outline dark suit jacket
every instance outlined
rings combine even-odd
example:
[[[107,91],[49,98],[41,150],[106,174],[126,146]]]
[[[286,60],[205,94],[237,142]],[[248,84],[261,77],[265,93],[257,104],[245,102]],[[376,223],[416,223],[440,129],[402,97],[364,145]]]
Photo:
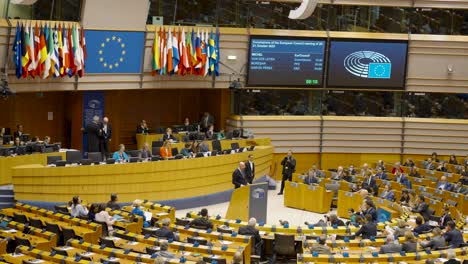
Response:
[[[233,173],[232,176],[232,184],[234,184],[235,188],[238,188],[242,186],[240,185],[246,185],[247,183],[246,179],[244,177],[238,167]]]
[[[458,248],[464,242],[462,233],[458,230],[452,230],[450,231],[445,233],[444,236],[444,237],[447,242],[449,247],[452,248]]]
[[[311,184],[317,184],[319,183],[318,178],[311,176],[307,176],[304,178],[304,182],[302,183],[310,185]]]
[[[239,232],[237,232],[241,235],[246,235],[251,236],[254,238],[254,242],[256,246],[259,243],[261,243],[262,239],[260,235],[258,230],[251,226],[245,226],[239,228]]]
[[[93,122],[90,122],[90,123],[86,125],[84,132],[86,134],[87,138],[87,152],[100,152],[100,145],[99,141],[100,135],[100,125]]]
[[[455,259],[451,259],[446,261],[442,264],[461,264],[461,262]]]
[[[296,161],[292,156],[289,162],[286,156],[281,163],[282,167],[283,165],[282,175],[285,175],[289,177],[295,172]]]
[[[253,167],[252,169],[249,161],[245,161],[245,165],[246,165],[245,171],[246,179],[248,183],[252,183],[255,176],[255,163],[253,163]]]
[[[13,142],[16,138],[20,138],[21,141],[21,139],[18,131],[15,131],[14,133]],[[25,134],[24,133],[23,131],[21,135]]]
[[[408,253],[409,252],[416,252],[417,250],[417,243],[415,242],[405,241],[407,242],[404,242],[402,247],[402,251],[404,251]]]
[[[439,224],[441,227],[445,228],[448,222],[452,220],[452,219],[450,215],[451,214],[444,215],[446,214],[442,215],[440,219]]]
[[[149,129],[147,128],[142,128],[141,125],[138,125],[137,128],[137,134],[147,134],[149,133]]]
[[[112,129],[110,123],[107,124],[107,133],[104,132],[103,128],[104,126],[102,122],[100,125],[100,129],[103,131],[100,133],[101,138],[106,139],[104,140],[108,140],[111,139],[112,135]]]
[[[414,228],[413,232],[416,234],[421,234],[431,230],[432,228],[428,225],[426,224],[422,224]]]
[[[200,122],[200,127],[204,129],[205,130],[210,127],[210,126],[214,124],[214,117],[211,115],[206,116],[208,117],[204,116],[203,116]]]
[[[452,190],[453,192],[462,194],[467,195],[468,193],[468,189],[462,186],[460,188],[454,187]]]
[[[175,141],[177,139],[171,134],[172,135],[167,135],[167,134],[166,132],[163,136],[163,141],[167,141],[165,140],[171,139]]]
[[[416,209],[413,210],[413,212],[420,213],[426,222],[427,220],[428,222],[430,216],[429,207],[427,203],[423,202],[422,203],[418,205]]]
[[[383,180],[387,180],[388,179],[388,175],[384,172],[380,173],[378,173],[377,172],[376,177]]]
[[[377,221],[377,212],[375,208],[371,207],[367,210],[362,212],[362,216],[364,217],[365,215],[370,214],[372,217],[372,221]]]
[[[167,227],[163,227],[159,229],[155,232],[155,234],[158,238],[162,238],[173,239],[173,241],[175,237],[173,232],[166,228]]]
[[[358,236],[362,235],[363,240],[364,239],[368,239],[372,236],[374,236],[374,238],[377,234],[377,226],[375,223],[371,222],[364,224],[356,233],[355,235]]]

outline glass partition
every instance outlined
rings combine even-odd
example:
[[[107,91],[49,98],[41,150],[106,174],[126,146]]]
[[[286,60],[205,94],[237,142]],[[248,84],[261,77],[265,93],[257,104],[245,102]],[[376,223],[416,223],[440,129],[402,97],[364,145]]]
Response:
[[[14,19],[48,20],[61,21],[80,21],[81,17],[82,0],[39,0],[32,5],[23,5],[11,4],[9,0],[0,1],[0,9],[2,12],[2,17],[8,17]]]

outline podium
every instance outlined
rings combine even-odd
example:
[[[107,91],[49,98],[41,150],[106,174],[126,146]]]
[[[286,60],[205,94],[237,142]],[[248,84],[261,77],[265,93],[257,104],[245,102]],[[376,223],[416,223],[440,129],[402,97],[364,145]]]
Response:
[[[268,187],[268,183],[264,182],[243,186],[238,188],[233,191],[228,209],[226,215],[226,219],[239,219],[243,221],[247,221],[253,217],[257,219],[257,222],[266,222],[267,214]]]
[[[323,186],[313,185],[308,185],[300,183],[292,182],[285,182],[284,206],[288,207],[295,208],[318,213],[326,213],[330,211],[331,204],[333,196],[333,192],[326,190]]]

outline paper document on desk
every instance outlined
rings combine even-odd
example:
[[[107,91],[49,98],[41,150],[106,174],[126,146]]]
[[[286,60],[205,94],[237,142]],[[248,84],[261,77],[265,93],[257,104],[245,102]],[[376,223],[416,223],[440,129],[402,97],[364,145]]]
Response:
[[[113,215],[112,218],[113,220],[120,221],[124,220],[124,219],[121,215],[115,214],[117,215]]]
[[[130,241],[129,240],[128,245],[136,245],[140,243],[135,241],[134,241]]]
[[[15,233],[18,231],[14,229],[6,229],[8,230],[4,230],[4,232],[9,233]]]
[[[151,222],[152,217],[152,213],[150,212],[144,212],[145,221],[149,222],[150,220]]]
[[[228,241],[220,241],[221,244],[225,245],[229,245],[233,243],[234,242]]]

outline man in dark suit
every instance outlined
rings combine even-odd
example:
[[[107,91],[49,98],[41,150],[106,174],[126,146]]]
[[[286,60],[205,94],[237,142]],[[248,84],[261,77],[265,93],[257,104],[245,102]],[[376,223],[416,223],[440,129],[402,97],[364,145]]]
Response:
[[[167,140],[176,141],[176,139],[172,133],[172,129],[170,128],[166,128],[166,132],[163,136],[163,142],[165,142]]]
[[[170,219],[168,218],[164,218],[162,221],[162,227],[158,229],[155,233],[156,237],[159,238],[163,238],[168,240],[172,239],[173,240],[178,240],[174,234],[169,228],[170,224]]]
[[[412,212],[421,214],[425,221],[429,221],[429,219],[430,213],[428,204],[425,202],[425,198],[423,195],[419,195],[419,203],[417,207],[418,208],[413,209]]]
[[[13,137],[16,138],[17,138],[17,137],[21,139],[21,137],[24,133],[23,132],[23,125],[19,124],[17,125],[17,129],[14,133]]]
[[[446,227],[448,222],[453,220],[452,219],[450,213],[449,207],[447,206],[445,207],[444,208],[444,212],[442,216],[440,217],[439,221],[439,225],[441,228],[445,228]]]
[[[468,189],[464,187],[461,181],[459,181],[459,183],[458,181],[452,191],[456,193],[459,193],[464,195],[468,195]]]
[[[365,205],[365,210],[361,211],[361,215],[364,217],[366,217],[368,215],[370,215],[373,222],[376,222],[377,220],[377,212],[375,208],[375,206],[372,200],[369,198],[370,199],[365,199],[364,207]]]
[[[365,215],[366,223],[363,225],[361,227],[356,233],[355,236],[357,237],[362,235],[362,239],[369,239],[372,235],[374,238],[377,234],[377,227],[376,223],[372,220],[372,216],[370,214],[366,214],[368,215]]]
[[[100,135],[99,116],[94,116],[92,122],[88,123],[84,129],[82,129],[84,133],[85,135],[86,133],[87,145],[87,152],[100,152],[100,145],[99,141]]]
[[[396,182],[406,186],[409,189],[411,189],[411,184],[407,177],[402,173],[400,171],[396,171],[395,176],[395,180]]]
[[[100,125],[100,131],[101,147],[101,151],[103,159],[104,160],[106,160],[108,156],[109,150],[109,143],[111,140],[112,134],[112,130],[111,126],[107,117],[103,117],[103,121]]]
[[[401,244],[396,244],[395,241],[394,235],[389,234],[386,238],[385,244],[380,247],[379,255],[380,254],[399,253],[401,252],[402,246]]]
[[[246,167],[244,162],[240,162],[239,165],[239,167],[233,172],[232,177],[232,184],[233,184],[235,189],[239,188],[248,184],[246,180],[245,173],[245,167]]]
[[[319,182],[319,180],[315,175],[314,171],[312,169],[308,169],[310,170],[308,171],[306,177],[304,179],[303,183],[306,184],[310,185],[311,184],[318,184]]]
[[[447,232],[443,235],[450,248],[459,248],[462,243],[464,243],[464,241],[462,233],[458,230],[456,228],[455,222],[453,221],[449,221],[446,228]]]
[[[255,228],[256,224],[257,223],[255,218],[251,218],[250,220],[249,218],[248,224],[247,226],[241,227],[239,228],[238,233],[241,235],[245,235],[252,236],[253,238],[254,245],[255,249],[255,255],[259,255],[262,256],[263,252],[262,248],[263,242],[258,230]]]
[[[210,126],[213,125],[214,125],[214,117],[207,112],[205,112],[200,122],[200,127],[203,132],[207,131]]]
[[[292,175],[295,171],[296,164],[296,160],[293,158],[291,149],[289,150],[286,157],[285,157],[281,163],[283,167],[282,174],[282,180],[280,192],[279,191],[278,195],[283,195],[284,188],[285,182],[286,180],[291,181],[292,179]]]
[[[454,250],[453,249],[449,249],[448,251],[447,249],[447,259],[449,259],[442,264],[461,264],[461,261],[456,258],[456,254]],[[465,263],[464,261],[463,263]]]
[[[345,224],[342,220],[338,218],[336,214],[330,214],[328,218],[331,226],[345,226]]]
[[[376,181],[372,175],[372,174],[369,170],[366,174],[365,178],[363,179],[361,187],[362,189],[366,189],[371,193],[376,193],[377,190],[378,192],[378,188],[376,184]]]
[[[246,179],[249,184],[253,184],[252,183],[255,177],[255,169],[254,158],[253,154],[249,154],[248,156],[248,160],[245,163],[246,168],[245,169]]]
[[[413,233],[418,234],[416,235],[422,234],[428,232],[432,229],[428,224],[424,223],[422,217],[418,216],[416,219],[416,225],[418,225],[414,228]]]
[[[388,175],[384,172],[383,167],[379,167],[378,170],[377,174],[376,175],[377,178],[383,180],[388,180]]]
[[[447,181],[446,176],[442,176],[439,182],[437,183],[436,188],[437,189],[449,191],[453,190],[452,189],[452,185]]]

